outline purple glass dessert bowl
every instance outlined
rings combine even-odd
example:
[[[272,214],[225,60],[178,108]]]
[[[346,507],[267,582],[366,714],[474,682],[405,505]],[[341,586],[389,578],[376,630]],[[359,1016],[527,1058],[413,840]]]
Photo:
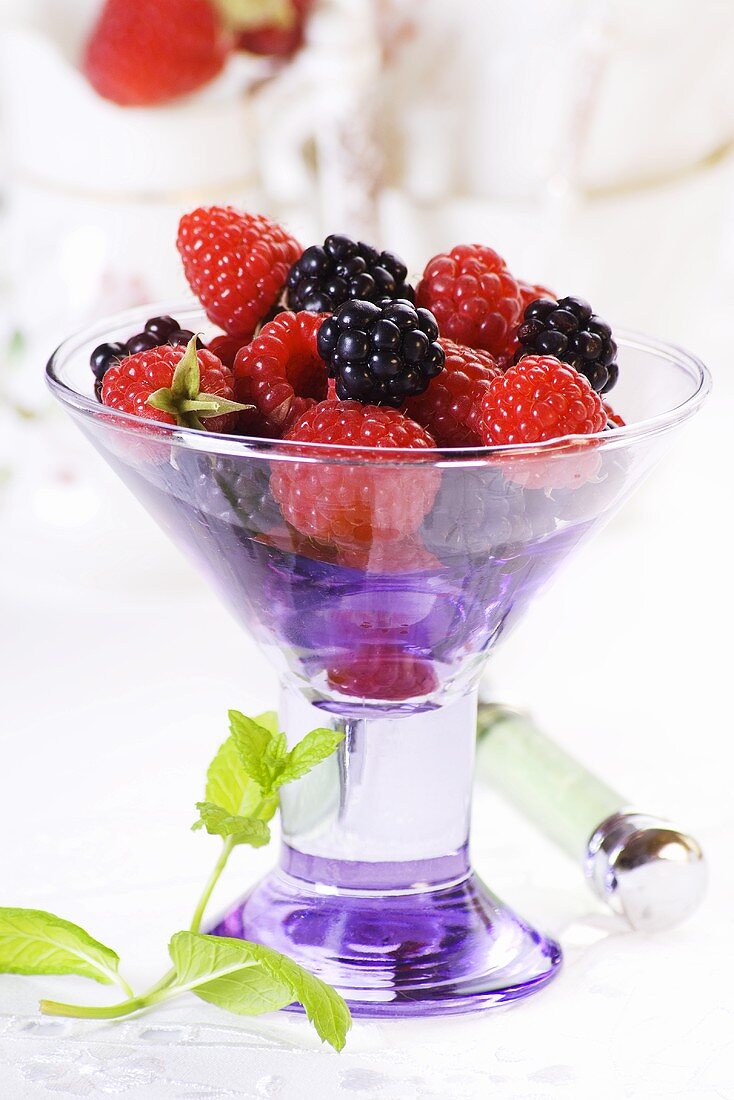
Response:
[[[346,733],[338,753],[282,792],[282,850],[279,866],[230,909],[212,932],[261,942],[282,951],[337,988],[358,1016],[409,1016],[470,1011],[518,999],[547,984],[561,964],[561,950],[493,895],[472,871],[469,856],[469,822],[474,761],[477,685],[489,654],[572,550],[614,513],[705,399],[710,383],[705,367],[687,352],[641,336],[620,333],[620,376],[613,402],[629,426],[536,445],[466,450],[384,452],[378,461],[358,449],[223,435],[152,423],[103,407],[94,397],[88,354],[100,342],[126,339],[152,312],[172,313],[206,340],[213,328],[199,307],[168,305],[137,310],[97,325],[61,344],[46,368],[51,389],[89,439],[163,528],[194,561],[279,671],[282,687],[280,721],[292,745],[313,727],[329,725]],[[373,538],[356,554],[310,540],[285,522],[271,487],[285,468],[294,478],[358,479],[363,505],[371,509]],[[381,511],[397,498],[404,504],[406,531],[384,538]],[[427,502],[419,529],[414,523],[417,499]]]

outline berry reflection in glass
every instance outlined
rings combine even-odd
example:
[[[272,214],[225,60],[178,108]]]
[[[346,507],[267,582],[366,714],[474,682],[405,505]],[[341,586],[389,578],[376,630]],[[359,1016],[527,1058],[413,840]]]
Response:
[[[471,870],[468,849],[477,684],[487,658],[569,553],[623,502],[706,396],[709,377],[699,361],[682,351],[635,335],[618,334],[621,371],[614,402],[628,426],[571,439],[459,451],[430,447],[364,452],[339,435],[333,444],[232,437],[144,421],[96,402],[88,356],[97,345],[121,343],[141,328],[149,309],[97,326],[62,345],[48,365],[49,382],[76,422],[174,541],[192,558],[276,667],[282,681],[281,722],[292,743],[315,726],[336,726],[347,735],[338,755],[289,788],[283,796],[283,845],[280,866],[227,912],[214,931],[259,941],[283,951],[339,989],[357,1015],[413,1015],[467,1011],[519,998],[546,984],[560,965],[560,949],[490,892]],[[212,328],[200,311],[176,305],[164,310],[211,345]]]

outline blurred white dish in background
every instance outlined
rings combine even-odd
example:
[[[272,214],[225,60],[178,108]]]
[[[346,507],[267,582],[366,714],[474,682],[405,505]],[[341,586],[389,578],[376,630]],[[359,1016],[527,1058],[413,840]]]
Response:
[[[458,192],[486,198],[530,198],[540,193],[550,180],[560,175],[584,189],[600,190],[656,181],[693,167],[729,143],[734,135],[734,6],[726,0],[581,0],[527,0],[521,5],[511,0],[425,0],[419,9],[405,0],[382,0],[384,6],[404,19],[404,44],[391,54],[383,104],[390,131],[391,184],[408,188],[420,200]]]
[[[141,198],[206,189],[240,189],[254,178],[252,113],[246,93],[263,64],[242,54],[233,55],[223,75],[199,94],[162,108],[121,108],[98,97],[67,52],[48,34],[29,27],[14,27],[3,31],[0,77],[11,169],[15,175],[53,186],[70,188],[90,194]]]

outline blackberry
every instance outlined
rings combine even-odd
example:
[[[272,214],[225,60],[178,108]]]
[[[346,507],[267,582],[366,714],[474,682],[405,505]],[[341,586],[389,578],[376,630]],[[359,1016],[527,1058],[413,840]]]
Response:
[[[306,249],[289,271],[286,282],[288,307],[293,310],[332,313],[343,303],[352,298],[375,302],[385,298],[415,300],[414,288],[406,283],[407,267],[400,258],[387,251],[380,251],[362,242],[355,242],[344,235],[332,234],[325,239],[323,246],[313,245]]]
[[[594,313],[588,302],[576,297],[565,297],[556,301],[549,298],[537,298],[526,307],[523,319],[517,331],[518,349],[515,355],[515,363],[528,354],[550,355],[562,360],[586,376],[594,390],[603,395],[613,388],[618,378],[617,349],[610,326]]]
[[[100,345],[93,350],[90,357],[90,365],[96,381],[101,383],[107,370],[112,364],[127,356],[128,352],[125,344],[118,342],[108,342]]]
[[[90,357],[90,365],[95,378],[95,392],[101,401],[101,384],[109,367],[126,357],[168,343],[175,346],[186,346],[194,334],[188,330],[183,330],[175,319],[167,315],[149,318],[144,327],[144,330],[132,336],[125,342],[110,342],[102,344],[95,348]],[[206,345],[197,337],[197,349],[201,350]]]
[[[169,490],[188,506],[193,506],[210,525],[225,524],[247,537],[258,536],[283,523],[281,512],[270,490],[270,464],[265,461],[256,462],[242,461],[230,456],[216,456],[184,449],[170,468],[171,483]]]
[[[329,376],[336,379],[336,396],[343,400],[353,399],[365,404],[398,407],[410,396],[423,393],[433,378],[443,370],[445,354],[437,340],[439,327],[430,311],[416,307],[406,299],[383,299],[381,304],[356,299],[345,302],[332,317],[327,317],[320,326],[317,339],[318,352],[327,364]]]
[[[466,557],[491,558],[501,557],[516,548],[549,535],[555,528],[554,505],[542,491],[525,489],[507,480],[498,467],[483,467],[472,470],[462,469],[445,469],[433,509],[425,519],[420,533],[426,548],[444,562],[465,561]]]

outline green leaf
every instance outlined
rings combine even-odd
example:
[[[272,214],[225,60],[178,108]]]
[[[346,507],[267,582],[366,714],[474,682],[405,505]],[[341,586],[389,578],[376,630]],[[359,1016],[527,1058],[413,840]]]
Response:
[[[266,845],[270,839],[270,830],[265,821],[257,817],[248,817],[229,813],[221,806],[208,802],[198,802],[197,807],[200,814],[199,820],[194,824],[193,829],[204,827],[210,835],[218,835],[224,838],[231,838],[235,844],[247,844],[256,848]]]
[[[170,389],[174,399],[178,402],[188,399],[193,400],[198,397],[200,389],[200,371],[197,350],[197,336],[193,335],[187,344],[183,355],[175,367]]]
[[[202,417],[203,419],[252,408],[219,396],[200,392],[200,371],[197,348],[197,336],[192,336],[181,358],[176,365],[170,387],[158,389],[147,398],[147,404],[174,417],[178,426],[202,429]]]
[[[20,908],[0,908],[0,972],[30,975],[75,974],[106,984],[111,984],[117,977],[119,958],[115,952],[92,937],[82,928],[46,911]]]
[[[205,796],[207,802],[218,805],[231,815],[248,817],[252,816],[262,798],[260,787],[247,773],[243,767],[235,738],[231,735],[219,748],[208,769]],[[258,815],[265,821],[271,820],[277,808],[277,796],[269,799]]]
[[[261,945],[253,944],[252,948],[261,965],[276,979],[290,984],[294,999],[302,1005],[321,1039],[329,1043],[339,1052],[343,1049],[352,1021],[349,1009],[343,998],[330,986],[305,970],[292,960],[274,950]]]
[[[200,393],[196,399],[182,399],[179,405],[179,410],[182,414],[195,413],[201,419],[205,419],[237,412],[253,409],[253,405],[244,404],[213,394]]]
[[[276,711],[270,710],[256,716],[254,720],[257,724],[267,730],[273,736],[277,736],[280,730],[278,715]]]
[[[245,942],[189,932],[178,932],[171,938],[169,952],[176,972],[178,985],[195,993],[201,998],[229,1011],[245,1015],[255,1015],[285,1007],[293,1001],[292,991],[287,984],[271,976],[259,966],[252,954],[239,948]]]
[[[347,1005],[336,991],[281,954],[264,946],[234,939],[181,932],[172,937],[169,949],[180,987],[189,989],[204,999],[230,1011],[245,1014],[258,1014],[297,1001],[301,1003],[320,1037],[339,1051],[343,1048],[352,1021]]]
[[[313,768],[331,755],[344,739],[344,732],[324,728],[318,728],[309,732],[294,747],[287,756],[283,773],[280,778],[280,784],[288,783],[305,775]]]
[[[268,750],[275,739],[270,730],[238,711],[230,710],[229,714],[231,734],[237,746],[241,763],[245,771],[258,785],[264,794],[270,793],[274,776],[271,756],[268,755]]]

